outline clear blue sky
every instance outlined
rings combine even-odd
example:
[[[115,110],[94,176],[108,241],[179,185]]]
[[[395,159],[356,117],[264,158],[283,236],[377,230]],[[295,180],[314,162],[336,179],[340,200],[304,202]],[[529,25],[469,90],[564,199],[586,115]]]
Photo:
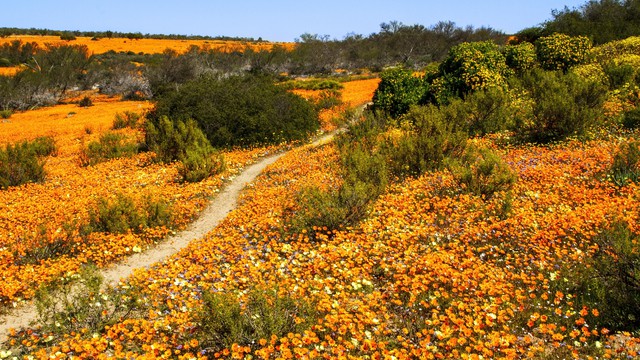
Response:
[[[408,25],[418,24],[429,26],[441,21],[453,21],[459,26],[489,26],[507,33],[513,33],[526,27],[537,25],[550,18],[552,9],[572,8],[584,4],[587,0],[374,0],[363,1],[347,0],[208,0],[182,0],[176,1],[148,0],[4,0],[2,6],[1,27],[40,28],[63,30],[139,32],[144,33],[251,37],[274,41],[293,41],[304,33],[328,35],[332,38],[341,39],[348,33],[367,35],[379,31],[380,23],[396,20]]]

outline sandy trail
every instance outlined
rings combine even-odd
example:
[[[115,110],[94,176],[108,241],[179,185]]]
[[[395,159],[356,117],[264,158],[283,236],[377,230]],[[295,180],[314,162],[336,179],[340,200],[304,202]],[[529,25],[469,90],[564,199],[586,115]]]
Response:
[[[287,152],[264,158],[246,168],[230,182],[215,196],[207,207],[200,215],[187,229],[169,237],[164,241],[145,252],[132,255],[121,262],[100,271],[106,284],[116,285],[120,280],[132,274],[135,269],[148,267],[169,257],[188,245],[192,240],[201,238],[216,227],[226,216],[230,212],[236,208],[239,195],[247,184],[253,182],[262,171],[269,165],[276,161]],[[27,327],[37,319],[37,312],[33,302],[13,310],[8,314],[0,316],[0,344],[6,340],[10,329],[17,329]],[[314,141],[310,146],[318,146],[327,143],[333,139],[334,134],[330,133]]]

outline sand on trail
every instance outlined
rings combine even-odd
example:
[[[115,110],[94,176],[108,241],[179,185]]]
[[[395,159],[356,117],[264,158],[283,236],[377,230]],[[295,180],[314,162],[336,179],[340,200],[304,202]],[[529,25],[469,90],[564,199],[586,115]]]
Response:
[[[152,264],[162,261],[185,247],[193,240],[201,238],[216,227],[226,216],[229,212],[237,208],[237,201],[241,192],[247,184],[253,182],[268,165],[272,164],[286,153],[280,153],[262,159],[246,168],[232,180],[224,186],[199,216],[187,229],[167,238],[162,242],[147,251],[135,254],[112,266],[101,270],[105,284],[117,285],[120,280],[129,276],[138,268],[149,268]],[[0,316],[0,343],[6,342],[10,329],[18,329],[27,327],[37,319],[38,315],[34,304],[31,302],[10,311],[7,314]],[[327,143],[333,139],[334,134],[330,133],[315,140],[310,146],[318,146]]]

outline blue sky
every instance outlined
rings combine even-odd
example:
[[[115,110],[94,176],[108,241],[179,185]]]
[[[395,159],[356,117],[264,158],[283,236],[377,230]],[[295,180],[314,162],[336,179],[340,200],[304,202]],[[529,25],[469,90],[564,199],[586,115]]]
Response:
[[[551,9],[573,8],[583,4],[588,0],[422,0],[370,0],[366,1],[336,0],[295,1],[291,0],[222,0],[188,0],[174,1],[152,0],[83,0],[16,0],[3,2],[0,27],[43,28],[60,30],[109,31],[194,35],[253,37],[273,41],[293,41],[304,33],[328,35],[332,38],[341,39],[348,33],[367,35],[378,31],[381,22],[398,21],[408,25],[417,24],[429,26],[441,21],[453,21],[458,25],[489,26],[507,33],[513,33],[526,27],[537,25],[551,17]]]

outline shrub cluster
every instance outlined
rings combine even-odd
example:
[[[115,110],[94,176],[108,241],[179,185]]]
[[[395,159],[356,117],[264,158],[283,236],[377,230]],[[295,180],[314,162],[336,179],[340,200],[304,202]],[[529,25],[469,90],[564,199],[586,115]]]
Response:
[[[638,182],[640,179],[640,142],[636,141],[631,141],[620,144],[618,151],[613,155],[613,162],[609,170],[612,181],[619,186],[625,186],[629,181],[634,182]]]
[[[185,122],[178,120],[174,121],[163,115],[156,122],[147,121],[145,140],[149,150],[154,151],[159,161],[164,162],[181,161],[179,172],[183,180],[189,182],[197,182],[222,171],[224,167],[223,157],[212,147],[203,133],[198,127],[195,121],[189,119]]]
[[[183,85],[177,90],[167,92],[158,99],[156,109],[149,117],[156,123],[162,116],[181,121],[194,120],[214,147],[248,146],[258,144],[274,144],[286,141],[304,139],[317,130],[319,126],[317,114],[311,103],[275,84],[273,80],[266,76],[240,76],[220,77],[204,76]]]
[[[399,67],[383,71],[380,75],[380,83],[373,96],[373,104],[375,109],[385,112],[395,118],[409,111],[410,107],[418,104],[424,95],[426,90],[421,79],[413,75],[412,71]]]
[[[93,141],[83,148],[80,157],[80,162],[82,166],[90,166],[113,159],[125,157],[130,157],[138,153],[139,147],[137,143],[128,142],[125,136],[121,134],[113,132],[107,132],[100,136],[99,141]]]
[[[130,111],[126,111],[122,113],[116,113],[112,127],[114,130],[128,127],[131,128],[136,128],[141,117],[142,116],[138,113]]]
[[[100,198],[97,203],[97,207],[90,211],[90,219],[83,231],[87,233],[94,232],[104,232],[121,234],[129,232],[140,233],[145,229],[163,226],[170,227],[172,218],[170,204],[162,199],[157,199],[147,195],[139,206],[135,202],[131,197],[118,193],[112,198]]]
[[[26,183],[43,181],[45,177],[45,173],[43,165],[42,157],[54,154],[56,150],[54,139],[50,137],[41,137],[30,142],[26,141],[18,144],[10,145],[6,145],[4,149],[0,149],[0,188],[5,189],[11,186],[17,186]]]
[[[592,45],[591,41],[585,36],[573,36],[558,33],[541,38],[536,41],[536,52],[539,63],[544,69],[553,71],[558,70],[566,71],[573,66],[585,63],[588,59]]]

